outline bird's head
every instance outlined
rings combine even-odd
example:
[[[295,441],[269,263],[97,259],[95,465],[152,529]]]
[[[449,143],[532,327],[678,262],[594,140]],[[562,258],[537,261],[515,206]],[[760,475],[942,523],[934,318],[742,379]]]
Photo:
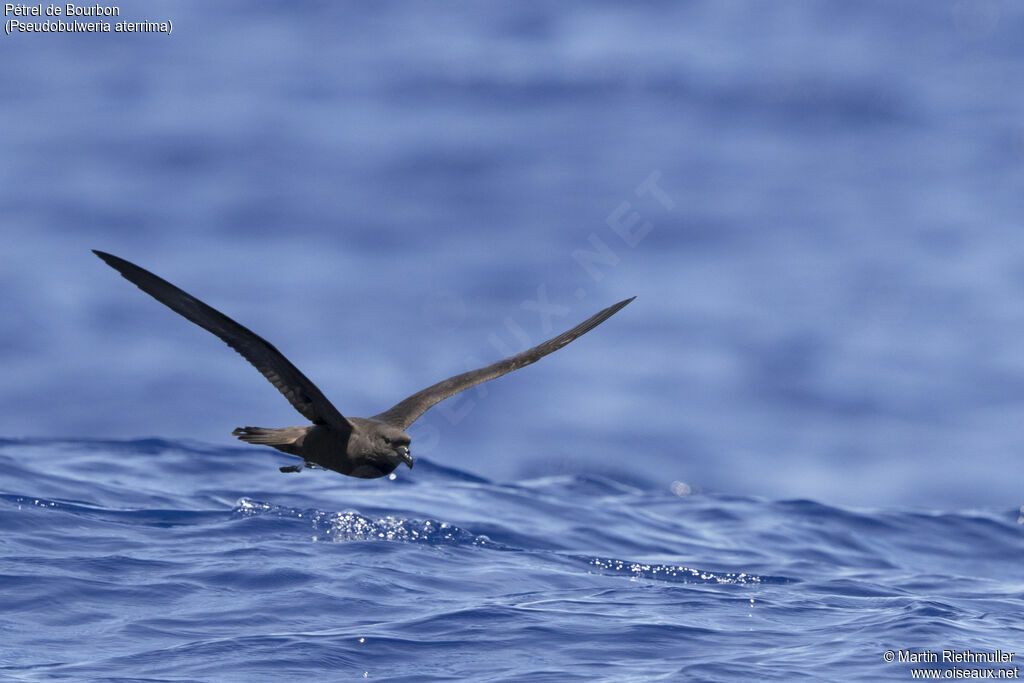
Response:
[[[411,439],[404,431],[391,425],[381,424],[377,430],[375,447],[378,453],[382,455],[392,463],[395,467],[404,462],[411,470],[414,462],[409,449]]]

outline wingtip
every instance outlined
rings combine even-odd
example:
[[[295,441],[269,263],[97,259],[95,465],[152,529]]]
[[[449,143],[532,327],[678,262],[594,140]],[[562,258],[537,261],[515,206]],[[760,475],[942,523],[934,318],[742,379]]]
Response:
[[[109,266],[120,272],[124,275],[125,269],[126,267],[135,265],[112,254],[96,249],[92,249],[91,251],[104,262]]]

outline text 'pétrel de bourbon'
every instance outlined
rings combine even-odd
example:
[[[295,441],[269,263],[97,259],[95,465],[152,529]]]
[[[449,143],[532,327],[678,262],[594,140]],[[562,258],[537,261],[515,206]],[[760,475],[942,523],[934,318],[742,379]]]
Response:
[[[33,5],[4,3],[4,16],[23,16],[27,17],[34,16],[65,16],[74,17],[99,16],[120,17],[120,10],[118,6],[88,5],[77,5],[72,3],[64,4]]]

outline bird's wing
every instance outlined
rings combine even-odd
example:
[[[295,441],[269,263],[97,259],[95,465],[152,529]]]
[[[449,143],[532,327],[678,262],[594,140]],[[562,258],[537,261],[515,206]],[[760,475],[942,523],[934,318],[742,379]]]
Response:
[[[319,389],[282,354],[274,346],[251,331],[208,305],[150,272],[125,260],[104,252],[93,250],[97,256],[142,290],[187,319],[219,337],[248,361],[279,390],[298,412],[315,424],[324,424],[343,430],[351,430],[352,425],[326,398]]]
[[[401,428],[406,429],[431,407],[447,398],[481,383],[494,379],[512,371],[522,368],[563,347],[599,325],[632,301],[635,297],[617,303],[601,311],[575,327],[553,338],[527,350],[482,368],[464,373],[437,383],[408,397],[385,412],[372,418]]]

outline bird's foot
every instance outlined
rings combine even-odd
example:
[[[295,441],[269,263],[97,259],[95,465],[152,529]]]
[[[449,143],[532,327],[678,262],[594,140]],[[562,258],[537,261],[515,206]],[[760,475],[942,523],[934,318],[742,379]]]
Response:
[[[283,466],[279,468],[280,472],[284,473],[288,473],[301,472],[303,469],[303,465],[293,465],[291,466]]]

